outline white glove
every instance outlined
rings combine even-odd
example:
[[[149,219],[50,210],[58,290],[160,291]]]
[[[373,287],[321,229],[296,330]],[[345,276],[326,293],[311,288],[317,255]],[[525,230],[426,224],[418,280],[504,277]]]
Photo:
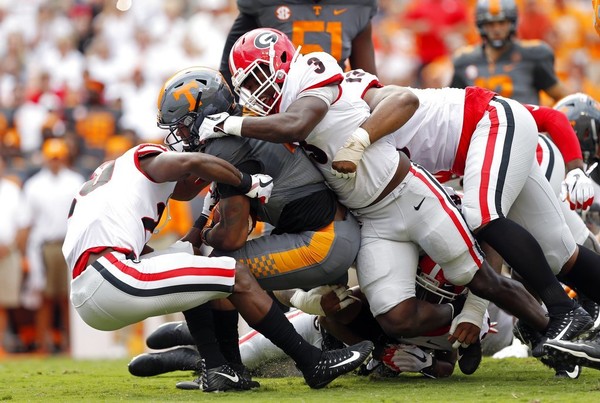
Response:
[[[393,344],[385,347],[382,359],[383,363],[389,368],[397,372],[418,372],[432,365],[433,361],[433,357],[415,345]]]
[[[476,326],[480,329],[483,327],[484,317],[486,314],[489,301],[477,296],[471,292],[469,292],[466,299],[464,306],[461,312],[453,320],[449,332],[450,336],[454,334],[459,323],[463,323],[465,322],[470,323]],[[465,348],[469,346],[464,343],[461,344],[457,339],[453,344],[453,348],[457,348],[461,346]]]
[[[594,198],[594,190],[592,180],[579,167],[568,172],[564,180],[561,185],[560,197],[562,201],[568,200],[571,210],[581,209],[584,210],[592,205]]]
[[[351,290],[339,285],[329,286],[331,285],[324,285],[312,289],[307,292],[300,289],[297,290],[290,299],[290,303],[295,307],[306,313],[314,315],[325,316],[325,313],[321,305],[321,300],[323,296],[333,291],[335,292],[339,300],[340,310],[357,301],[351,297]]]
[[[218,195],[216,182],[212,182],[206,195],[204,199],[203,206],[201,214],[208,218],[212,210],[219,200],[219,195]]]
[[[224,122],[228,119],[230,115],[226,112],[206,116],[203,121],[199,128],[198,134],[200,142],[202,142],[208,139],[222,137],[228,134],[223,129],[216,127],[219,124]]]
[[[355,172],[359,162],[362,158],[364,151],[370,144],[370,139],[367,131],[359,127],[352,134],[346,141],[342,148],[338,150],[333,159],[333,163],[344,161],[348,161],[354,164],[354,172],[346,173],[339,172],[332,167],[332,173],[340,178],[351,178],[355,176],[356,172]]]
[[[250,189],[245,195],[251,198],[257,198],[262,204],[267,203],[270,197],[273,187],[273,180],[271,176],[264,174],[253,174],[255,175],[250,175],[252,180],[251,184]]]

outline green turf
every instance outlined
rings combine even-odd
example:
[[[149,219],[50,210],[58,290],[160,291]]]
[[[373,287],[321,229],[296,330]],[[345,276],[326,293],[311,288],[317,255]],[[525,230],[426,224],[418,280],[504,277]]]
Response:
[[[208,394],[197,391],[182,391],[175,388],[175,382],[192,378],[191,372],[177,372],[150,378],[137,378],[130,375],[126,369],[127,360],[107,361],[75,361],[65,358],[43,358],[35,359],[19,358],[11,360],[0,361],[0,401],[60,402],[165,401],[243,402],[247,401],[272,402],[486,402],[600,402],[600,371],[585,369],[578,380],[554,379],[553,372],[533,359],[518,359],[496,360],[485,358],[479,370],[472,376],[457,374],[446,380],[432,380],[419,377],[402,375],[395,379],[376,380],[350,375],[340,377],[323,390],[310,390],[299,377],[272,379],[259,378],[261,388],[248,392]]]

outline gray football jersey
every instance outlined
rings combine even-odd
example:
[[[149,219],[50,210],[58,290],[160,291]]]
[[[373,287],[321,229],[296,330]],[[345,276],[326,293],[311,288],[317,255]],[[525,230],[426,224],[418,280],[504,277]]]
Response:
[[[287,35],[296,46],[301,46],[301,54],[320,51],[331,54],[342,67],[351,53],[352,41],[359,33],[363,31],[377,11],[377,0],[332,0],[322,1],[288,0],[281,1],[265,0],[237,0],[239,12],[255,17],[259,26],[278,29]]]
[[[502,55],[496,63],[489,63],[481,45],[470,47],[466,47],[458,51],[453,61],[454,65],[454,76],[450,87],[463,88],[474,85],[491,90],[502,96],[514,99],[522,103],[539,105],[539,91],[547,89],[554,85],[558,82],[554,69],[554,55],[551,48],[545,43],[540,41],[514,41],[513,46]]]
[[[255,161],[260,165],[260,173],[271,175],[274,181],[274,187],[267,204],[253,203],[252,207],[256,209],[258,219],[277,227],[283,209],[290,202],[327,189],[323,176],[309,158],[301,147],[284,144],[271,143],[255,139],[229,136],[208,141],[204,152],[226,160],[235,166],[239,166],[246,162]],[[332,206],[318,206],[328,210],[336,207]],[[312,214],[309,210],[303,214]]]

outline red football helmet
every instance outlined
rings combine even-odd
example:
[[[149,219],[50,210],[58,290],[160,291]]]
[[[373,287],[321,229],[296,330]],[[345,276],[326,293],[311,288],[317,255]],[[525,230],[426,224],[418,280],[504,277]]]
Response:
[[[235,92],[240,96],[240,102],[244,107],[261,116],[268,115],[279,102],[281,95],[281,89],[286,78],[292,62],[295,58],[297,52],[293,44],[287,36],[278,30],[269,28],[260,28],[248,32],[239,38],[233,46],[229,56],[229,66],[232,76],[232,82]],[[252,77],[258,83],[258,87],[252,91],[243,87],[244,82],[248,77]]]
[[[433,303],[446,303],[452,301],[460,295],[466,293],[467,289],[461,286],[456,286],[448,282],[445,278],[441,267],[432,260],[429,256],[425,255],[419,260],[419,268],[416,280],[417,285],[416,290],[417,298],[423,300]]]

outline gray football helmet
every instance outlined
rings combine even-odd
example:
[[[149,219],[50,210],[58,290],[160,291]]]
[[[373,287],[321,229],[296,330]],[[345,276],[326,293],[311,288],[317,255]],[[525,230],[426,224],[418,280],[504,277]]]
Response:
[[[159,128],[168,129],[169,133],[164,140],[165,145],[174,151],[199,151],[201,146],[198,133],[198,129],[206,116],[223,112],[227,112],[231,115],[236,115],[240,113],[240,109],[236,103],[233,93],[220,72],[206,67],[191,67],[180,71],[166,81],[159,93],[157,104],[158,109],[157,124]],[[179,126],[184,126],[190,129],[190,137],[183,139],[177,134]]]

